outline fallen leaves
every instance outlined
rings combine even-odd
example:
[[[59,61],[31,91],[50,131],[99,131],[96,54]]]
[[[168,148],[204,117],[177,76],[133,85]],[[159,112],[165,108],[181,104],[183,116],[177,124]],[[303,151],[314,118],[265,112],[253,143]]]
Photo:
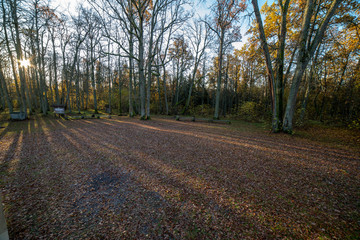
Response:
[[[270,135],[265,132],[239,131],[231,126],[217,126],[205,123],[185,123],[162,119],[143,121],[123,117],[99,120],[64,121],[44,118],[11,124],[1,139],[0,152],[2,192],[10,236],[15,239],[34,238],[40,239],[59,238],[77,239],[81,238],[104,239],[196,239],[313,238],[337,238],[356,237],[359,217],[358,201],[360,181],[358,169],[360,160],[358,153],[338,148],[331,148],[312,142],[283,135]]]

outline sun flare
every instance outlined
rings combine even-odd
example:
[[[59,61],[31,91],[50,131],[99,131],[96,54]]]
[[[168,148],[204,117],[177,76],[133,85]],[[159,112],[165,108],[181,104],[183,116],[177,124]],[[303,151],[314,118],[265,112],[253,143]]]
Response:
[[[30,66],[30,62],[29,59],[22,59],[24,60],[20,60],[20,63],[21,67],[22,67],[26,68]]]

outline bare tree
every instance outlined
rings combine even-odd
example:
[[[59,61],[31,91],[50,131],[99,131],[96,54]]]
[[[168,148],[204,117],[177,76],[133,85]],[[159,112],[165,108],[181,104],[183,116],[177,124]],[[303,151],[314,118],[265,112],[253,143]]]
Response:
[[[207,20],[207,24],[211,30],[213,30],[217,37],[219,42],[217,74],[216,93],[214,119],[219,119],[220,96],[223,65],[223,56],[227,46],[229,46],[232,42],[239,41],[240,36],[239,29],[231,29],[236,21],[238,20],[240,13],[244,11],[246,7],[244,3],[237,0],[218,0],[211,6],[211,11],[215,18],[214,24],[210,24]]]
[[[202,61],[205,53],[206,48],[208,47],[211,40],[210,30],[207,26],[203,21],[195,21],[190,25],[189,26],[189,34],[188,38],[190,43],[191,48],[193,52],[194,60],[194,67],[192,71],[191,79],[190,80],[190,85],[187,100],[184,108],[183,113],[186,113],[189,107],[191,98],[192,91],[195,79],[196,74],[198,70],[200,62]]]

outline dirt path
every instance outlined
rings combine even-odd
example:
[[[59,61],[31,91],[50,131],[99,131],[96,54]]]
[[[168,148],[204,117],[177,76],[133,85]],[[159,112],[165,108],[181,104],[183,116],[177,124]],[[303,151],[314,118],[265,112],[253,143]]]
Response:
[[[355,238],[359,236],[360,158],[358,153],[329,147],[284,135],[275,135],[260,131],[254,132],[236,129],[230,126],[159,119],[144,121],[122,117],[121,118],[66,121],[46,118],[10,124],[0,135],[0,160],[1,186],[10,236],[14,239],[50,239],[54,238],[79,239],[248,239],[294,238]]]

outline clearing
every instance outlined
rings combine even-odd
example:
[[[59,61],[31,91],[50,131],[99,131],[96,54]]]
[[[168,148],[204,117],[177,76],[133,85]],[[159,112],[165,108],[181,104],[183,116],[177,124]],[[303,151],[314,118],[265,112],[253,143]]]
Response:
[[[179,122],[173,119],[159,118],[149,121],[142,121],[125,117],[115,117],[111,119],[90,119],[67,121],[48,117],[6,124],[0,131],[0,184],[10,237],[14,239],[210,239],[270,239],[275,238],[310,239],[355,239],[359,237],[360,220],[360,148],[340,146],[282,134],[271,134],[266,130],[247,124],[220,125],[211,123]]]

